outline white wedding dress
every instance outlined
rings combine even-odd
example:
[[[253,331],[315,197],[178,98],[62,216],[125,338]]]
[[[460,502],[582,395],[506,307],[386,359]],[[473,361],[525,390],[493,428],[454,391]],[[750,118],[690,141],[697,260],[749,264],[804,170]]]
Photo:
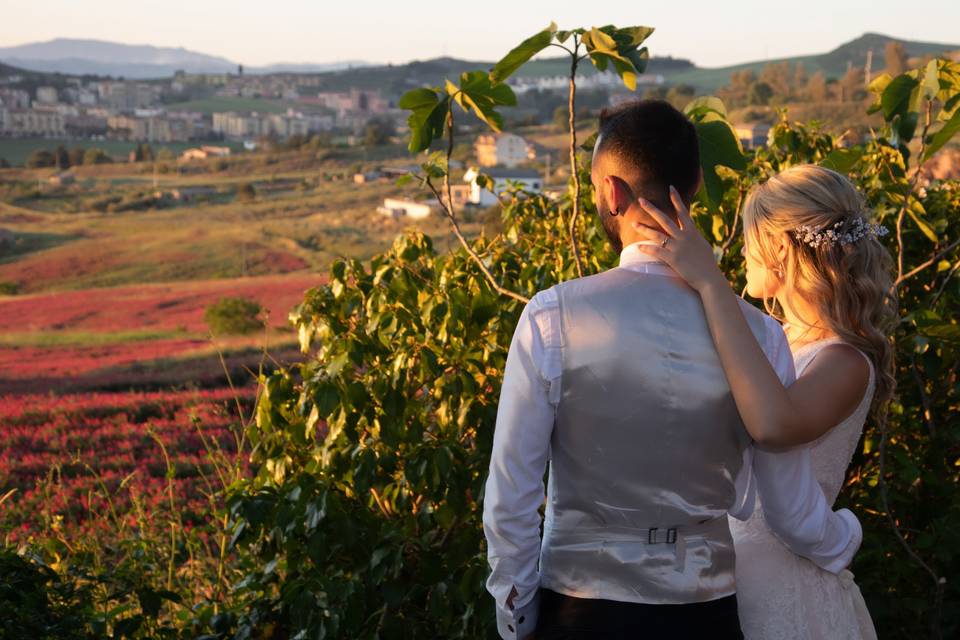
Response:
[[[793,554],[770,531],[763,517],[762,506],[759,502],[751,518],[744,522],[731,518],[730,523],[736,550],[736,574],[738,606],[742,629],[746,640],[875,640],[877,636],[866,605],[850,571],[836,575],[823,570],[808,560]],[[809,445],[814,473],[829,503],[833,504],[843,485],[846,471],[858,443],[874,394],[875,374],[871,363],[869,382],[864,398],[853,414]],[[798,377],[821,349],[840,340],[832,338],[803,345],[793,353]]]

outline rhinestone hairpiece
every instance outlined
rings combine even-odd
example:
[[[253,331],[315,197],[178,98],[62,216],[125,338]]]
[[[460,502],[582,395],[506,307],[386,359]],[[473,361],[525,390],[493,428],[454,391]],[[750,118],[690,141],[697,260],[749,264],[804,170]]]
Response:
[[[807,225],[800,226],[794,232],[796,239],[815,248],[833,246],[838,243],[843,246],[854,243],[866,237],[882,237],[889,233],[887,228],[879,224],[869,223],[862,217],[855,217],[850,225],[850,229],[846,231],[839,231],[844,225],[843,221],[837,222],[830,228],[819,230],[815,227]]]

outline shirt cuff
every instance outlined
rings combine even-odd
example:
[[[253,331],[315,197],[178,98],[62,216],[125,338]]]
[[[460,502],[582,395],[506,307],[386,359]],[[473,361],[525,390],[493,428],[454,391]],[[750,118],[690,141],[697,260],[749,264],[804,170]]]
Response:
[[[511,610],[505,608],[497,604],[496,609],[498,633],[503,640],[522,640],[532,634],[536,629],[538,617],[540,600],[539,589],[527,604]]]
[[[825,564],[820,564],[821,568],[829,572],[836,574],[840,574],[845,568],[851,564],[854,557],[862,544],[863,534],[862,527],[859,521],[853,513],[848,509],[841,509],[835,513],[840,518],[846,523],[849,529],[849,540],[845,549],[837,556]]]

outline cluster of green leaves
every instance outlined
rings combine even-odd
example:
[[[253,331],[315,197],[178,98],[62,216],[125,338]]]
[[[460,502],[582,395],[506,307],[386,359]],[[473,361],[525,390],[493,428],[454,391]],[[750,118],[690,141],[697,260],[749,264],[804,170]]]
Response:
[[[0,620],[0,638],[9,639],[28,637],[39,640],[56,639],[72,640],[96,637],[93,632],[96,622],[90,586],[82,585],[73,580],[62,580],[60,576],[39,559],[24,557],[9,548],[2,548],[0,552],[0,575],[4,576],[0,584],[0,604],[4,613]]]
[[[241,297],[225,297],[205,308],[204,319],[213,334],[218,335],[224,335],[247,334],[263,328],[262,307],[257,301]]]
[[[416,88],[406,93],[398,102],[398,107],[412,111],[407,121],[411,132],[409,150],[414,153],[427,150],[433,141],[442,137],[445,130],[452,131],[447,120],[452,117],[451,107],[454,102],[465,112],[473,113],[476,117],[498,133],[503,127],[503,116],[495,110],[499,107],[516,105],[516,95],[506,83],[507,79],[534,56],[553,44],[568,51],[573,59],[573,71],[580,59],[581,46],[594,65],[603,72],[610,64],[631,90],[636,89],[636,76],[644,71],[649,55],[647,48],[639,46],[653,33],[653,28],[639,27],[617,28],[611,25],[598,28],[558,31],[554,22],[550,26],[525,40],[512,50],[488,72],[474,71],[462,73],[459,84],[447,80],[443,87]],[[572,48],[565,45],[569,40],[572,44]]]
[[[73,640],[91,640],[105,638],[180,638],[185,636],[172,626],[161,623],[159,619],[164,602],[182,602],[177,593],[151,587],[141,572],[131,570],[126,564],[106,571],[92,572],[82,565],[50,566],[39,554],[18,552],[8,546],[0,549],[0,606],[4,614],[0,617],[0,639]]]
[[[891,145],[897,148],[906,160],[910,158],[909,144],[915,134],[918,125],[927,113],[926,107],[930,107],[930,116],[935,105],[939,108],[935,120],[943,124],[936,133],[926,132],[924,153],[920,161],[925,161],[942,148],[960,129],[960,93],[955,92],[960,83],[960,65],[954,62],[935,58],[922,68],[913,70],[893,78],[885,73],[877,77],[870,85],[870,90],[876,94],[878,99],[870,109],[870,113],[880,112],[889,127]]]
[[[524,297],[576,275],[568,226],[574,190],[557,200],[515,192],[504,206],[502,235],[473,239],[467,247],[439,255],[426,236],[414,233],[399,237],[391,250],[367,262],[339,261],[332,266],[329,283],[311,291],[292,318],[308,360],[265,378],[255,425],[250,430],[257,476],[236,490],[230,504],[236,550],[250,559],[251,569],[237,586],[235,637],[478,638],[492,634],[492,602],[482,589],[486,567],[481,521],[481,506],[503,367],[522,304],[493,290],[480,265],[503,287]],[[744,282],[736,215],[747,190],[795,163],[821,163],[850,173],[883,223],[901,226],[902,247],[892,233],[888,240],[909,272],[960,235],[960,190],[956,182],[936,182],[915,193],[909,175],[904,116],[919,111],[891,111],[876,139],[850,149],[815,125],[792,123],[785,117],[772,129],[769,147],[745,155],[726,119],[723,104],[708,97],[686,108],[700,135],[705,183],[693,213],[703,232],[720,246],[721,262],[733,282]],[[899,285],[903,314],[897,333],[899,394],[890,416],[885,478],[890,488],[890,509],[909,543],[938,575],[957,575],[960,516],[955,494],[960,446],[957,427],[960,287],[953,277],[960,265],[955,249]],[[891,529],[879,491],[878,427],[870,424],[844,499],[863,517],[867,540],[855,568],[879,627],[898,637],[925,637],[942,607],[939,632],[957,632],[957,587],[948,581],[941,601],[923,568],[909,558]],[[587,47],[594,64],[614,63],[609,40],[591,29],[560,33],[552,26],[511,51],[491,73],[467,73],[458,85],[410,91],[401,105],[411,110],[411,149],[422,150],[450,130],[449,109],[453,101],[493,128],[500,126],[494,108],[510,99],[501,82],[539,50],[572,37]],[[578,204],[587,215],[574,231],[579,234],[587,273],[614,266],[587,187]],[[952,115],[937,127],[925,127],[929,145],[948,136]],[[924,99],[947,106],[958,87],[941,84],[941,92]],[[444,176],[444,160],[438,156],[423,164],[429,178]],[[955,67],[938,60],[937,83],[950,83]],[[629,42],[621,29],[602,28],[619,50]],[[579,177],[588,186],[589,162],[582,162]],[[895,77],[889,86],[910,84]],[[628,40],[634,48],[642,31]]]

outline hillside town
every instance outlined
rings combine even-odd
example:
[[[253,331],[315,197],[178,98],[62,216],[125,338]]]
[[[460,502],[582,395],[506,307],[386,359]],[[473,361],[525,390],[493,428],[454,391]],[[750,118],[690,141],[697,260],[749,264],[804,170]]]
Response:
[[[339,91],[321,90],[323,74],[295,74],[245,75],[241,65],[234,74],[193,74],[178,70],[170,79],[140,80],[43,75],[40,79],[12,70],[5,74],[0,68],[0,137],[13,138],[38,137],[83,140],[117,140],[156,143],[225,140],[250,141],[265,137],[285,139],[291,136],[331,133],[353,136],[361,134],[365,126],[374,119],[389,123],[389,128],[402,134],[407,113],[395,107],[401,93],[347,86]],[[515,92],[520,95],[531,91],[561,94],[567,89],[568,77],[519,78],[513,82]],[[621,84],[614,73],[596,73],[582,79],[583,89],[609,93]],[[642,77],[641,85],[657,86],[665,82],[660,74]],[[240,105],[242,109],[195,108],[205,101],[212,105]],[[55,79],[57,83],[43,83]]]
[[[314,89],[316,77],[307,75],[243,76],[241,67],[236,74],[188,74],[180,71],[170,79],[161,81],[140,81],[68,77],[62,80],[62,86],[40,85],[23,88],[25,77],[15,73],[0,77],[0,136],[122,140],[163,143],[221,139],[248,140],[263,136],[286,137],[333,131],[359,132],[370,119],[380,117],[399,121],[402,114],[378,91],[319,92]],[[197,98],[246,98],[253,107],[262,100],[263,109],[205,113],[176,106]],[[276,113],[277,104],[287,107]]]

